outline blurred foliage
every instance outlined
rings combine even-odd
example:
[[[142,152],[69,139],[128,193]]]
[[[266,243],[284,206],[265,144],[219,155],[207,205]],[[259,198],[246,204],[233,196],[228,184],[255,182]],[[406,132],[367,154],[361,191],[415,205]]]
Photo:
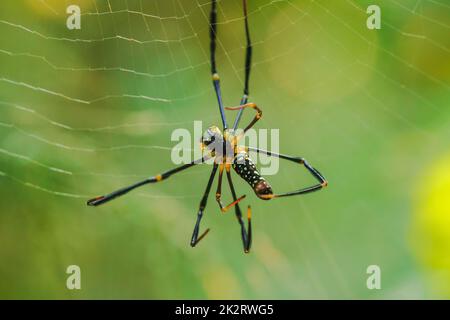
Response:
[[[170,133],[179,126],[192,130],[194,120],[203,120],[205,125],[221,123],[209,74],[208,1],[86,0],[82,0],[2,1],[0,13],[0,207],[0,298],[150,298],[363,298],[450,298],[449,148],[450,144],[450,66],[449,7],[444,1],[420,2],[413,0],[367,1],[249,0],[251,34],[254,42],[254,66],[251,78],[251,99],[265,111],[258,128],[279,128],[282,153],[304,156],[330,179],[329,189],[303,197],[263,202],[258,200],[244,182],[236,180],[238,193],[248,195],[243,204],[253,207],[254,238],[252,254],[243,255],[238,225],[232,213],[221,215],[211,195],[202,227],[211,227],[210,235],[195,249],[188,247],[198,204],[209,174],[208,165],[192,169],[161,184],[146,187],[108,205],[93,209],[85,205],[86,199],[172,167],[170,159]],[[219,1],[219,32],[218,63],[226,105],[237,105],[241,96],[245,45],[241,1]],[[279,175],[268,177],[277,191],[289,191],[312,182],[307,173],[288,163],[282,163]],[[68,291],[65,286],[67,265],[80,265],[82,273],[82,291]],[[382,290],[371,291],[365,287],[367,265],[378,264],[382,271]],[[382,30],[366,29],[366,6],[376,3],[382,7]],[[79,4],[82,11],[82,30],[66,29],[67,5]],[[247,112],[243,124],[251,118]]]

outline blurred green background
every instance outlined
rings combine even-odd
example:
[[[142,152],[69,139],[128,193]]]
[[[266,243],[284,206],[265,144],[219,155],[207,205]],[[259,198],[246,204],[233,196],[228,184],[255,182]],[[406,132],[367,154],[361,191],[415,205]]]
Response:
[[[0,3],[0,298],[96,299],[101,298],[250,298],[303,299],[308,298],[369,299],[450,298],[450,33],[450,7],[446,1],[394,0],[390,1],[322,0],[249,0],[249,19],[254,48],[251,97],[265,112],[258,128],[280,128],[280,152],[305,157],[330,180],[330,188],[314,194],[265,202],[258,200],[245,183],[235,179],[239,194],[248,194],[243,206],[252,204],[254,234],[253,251],[243,255],[238,225],[232,213],[222,215],[211,195],[202,226],[211,228],[210,234],[193,250],[189,244],[198,206],[211,167],[201,165],[159,184],[146,187],[97,209],[84,205],[87,199],[173,167],[170,158],[171,132],[178,127],[193,130],[193,120],[203,120],[205,125],[221,123],[209,75],[208,28],[209,1],[85,0],[13,0]],[[237,105],[241,96],[245,42],[241,0],[219,1],[219,29],[218,64],[226,105]],[[287,191],[313,183],[310,176],[289,163],[281,163],[280,174],[268,177],[276,191]],[[81,30],[66,29],[66,6],[77,3],[82,10]],[[380,4],[382,12],[382,30],[368,30],[366,9],[369,4]],[[72,264],[80,265],[82,290],[67,290],[65,268]],[[366,268],[374,264],[381,266],[382,290],[368,290]],[[253,114],[247,111],[243,124]]]

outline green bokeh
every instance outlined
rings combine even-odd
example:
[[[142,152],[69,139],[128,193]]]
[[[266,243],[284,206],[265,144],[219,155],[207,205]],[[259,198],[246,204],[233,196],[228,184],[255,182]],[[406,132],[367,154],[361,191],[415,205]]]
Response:
[[[0,298],[96,298],[273,298],[282,299],[325,298],[449,298],[450,285],[433,286],[439,274],[418,255],[412,225],[419,214],[416,205],[427,170],[450,152],[450,66],[449,7],[442,1],[312,1],[249,1],[250,22],[254,51],[250,98],[265,111],[257,127],[280,129],[280,152],[305,157],[331,181],[327,190],[302,197],[260,202],[245,183],[235,179],[239,194],[248,194],[243,205],[252,204],[254,235],[252,254],[243,255],[238,226],[232,212],[222,215],[211,195],[202,225],[212,231],[195,250],[188,246],[199,202],[211,168],[203,165],[157,185],[152,185],[102,207],[92,208],[84,204],[88,197],[107,192],[174,166],[170,161],[171,131],[181,127],[193,130],[193,120],[203,120],[204,126],[221,123],[209,74],[208,1],[153,1],[141,0],[29,1],[2,1],[0,15]],[[245,45],[241,1],[231,0],[219,2],[219,28],[218,63],[226,105],[237,105],[241,96]],[[313,183],[309,176],[290,163],[281,162],[279,175],[268,177],[276,191],[287,191]],[[82,267],[82,291],[66,290],[66,267],[74,263]],[[65,6],[79,3],[83,14],[81,30],[67,30]],[[366,29],[366,6],[378,3],[382,10],[382,30]],[[378,264],[382,271],[382,290],[366,289],[366,266]],[[242,122],[251,119],[248,111]]]

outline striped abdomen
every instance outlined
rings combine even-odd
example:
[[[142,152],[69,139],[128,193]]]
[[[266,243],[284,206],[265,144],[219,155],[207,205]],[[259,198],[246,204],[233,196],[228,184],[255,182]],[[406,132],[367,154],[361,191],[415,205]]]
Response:
[[[250,158],[247,153],[238,153],[233,162],[232,166],[236,173],[248,183],[252,188],[257,196],[262,199],[267,200],[271,198],[265,196],[273,194],[272,188],[268,182],[261,176],[252,160]]]

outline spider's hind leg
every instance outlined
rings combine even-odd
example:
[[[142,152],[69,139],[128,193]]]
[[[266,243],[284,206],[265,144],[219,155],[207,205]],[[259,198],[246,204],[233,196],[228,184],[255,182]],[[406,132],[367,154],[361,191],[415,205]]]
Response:
[[[317,184],[308,187],[302,188],[294,191],[278,194],[257,195],[265,200],[269,199],[290,196],[300,195],[320,190],[328,186],[328,182],[322,174],[308,163],[307,160],[301,157],[294,157],[276,153],[270,151],[264,150],[258,148],[248,147],[248,151],[254,151],[258,153],[262,153],[268,156],[278,157],[278,158],[287,160],[304,166],[309,172],[318,182]]]
[[[251,246],[252,241],[251,222],[251,209],[249,205],[247,215],[248,224],[247,231],[243,220],[242,213],[240,209],[238,202],[235,206],[235,214],[239,224],[241,228],[241,236],[243,244],[244,252],[249,253]],[[234,201],[237,201],[237,198],[233,183],[232,184],[231,173],[228,166],[226,171],[227,175],[227,178],[230,188],[231,193]]]
[[[222,185],[222,181],[224,166],[224,164],[220,164],[219,171],[218,184],[216,194],[216,200],[219,206],[222,213],[226,212],[231,208],[236,205],[247,196],[245,195],[244,195],[238,198],[234,197],[233,202],[226,206],[223,205],[221,198],[222,193],[221,191]]]
[[[200,202],[199,209],[196,222],[192,236],[190,244],[194,248],[206,235],[209,232],[210,228],[206,229],[199,237],[200,223],[203,216],[204,210],[206,207],[207,201],[210,191],[217,169],[217,164],[214,164],[206,189]]]

